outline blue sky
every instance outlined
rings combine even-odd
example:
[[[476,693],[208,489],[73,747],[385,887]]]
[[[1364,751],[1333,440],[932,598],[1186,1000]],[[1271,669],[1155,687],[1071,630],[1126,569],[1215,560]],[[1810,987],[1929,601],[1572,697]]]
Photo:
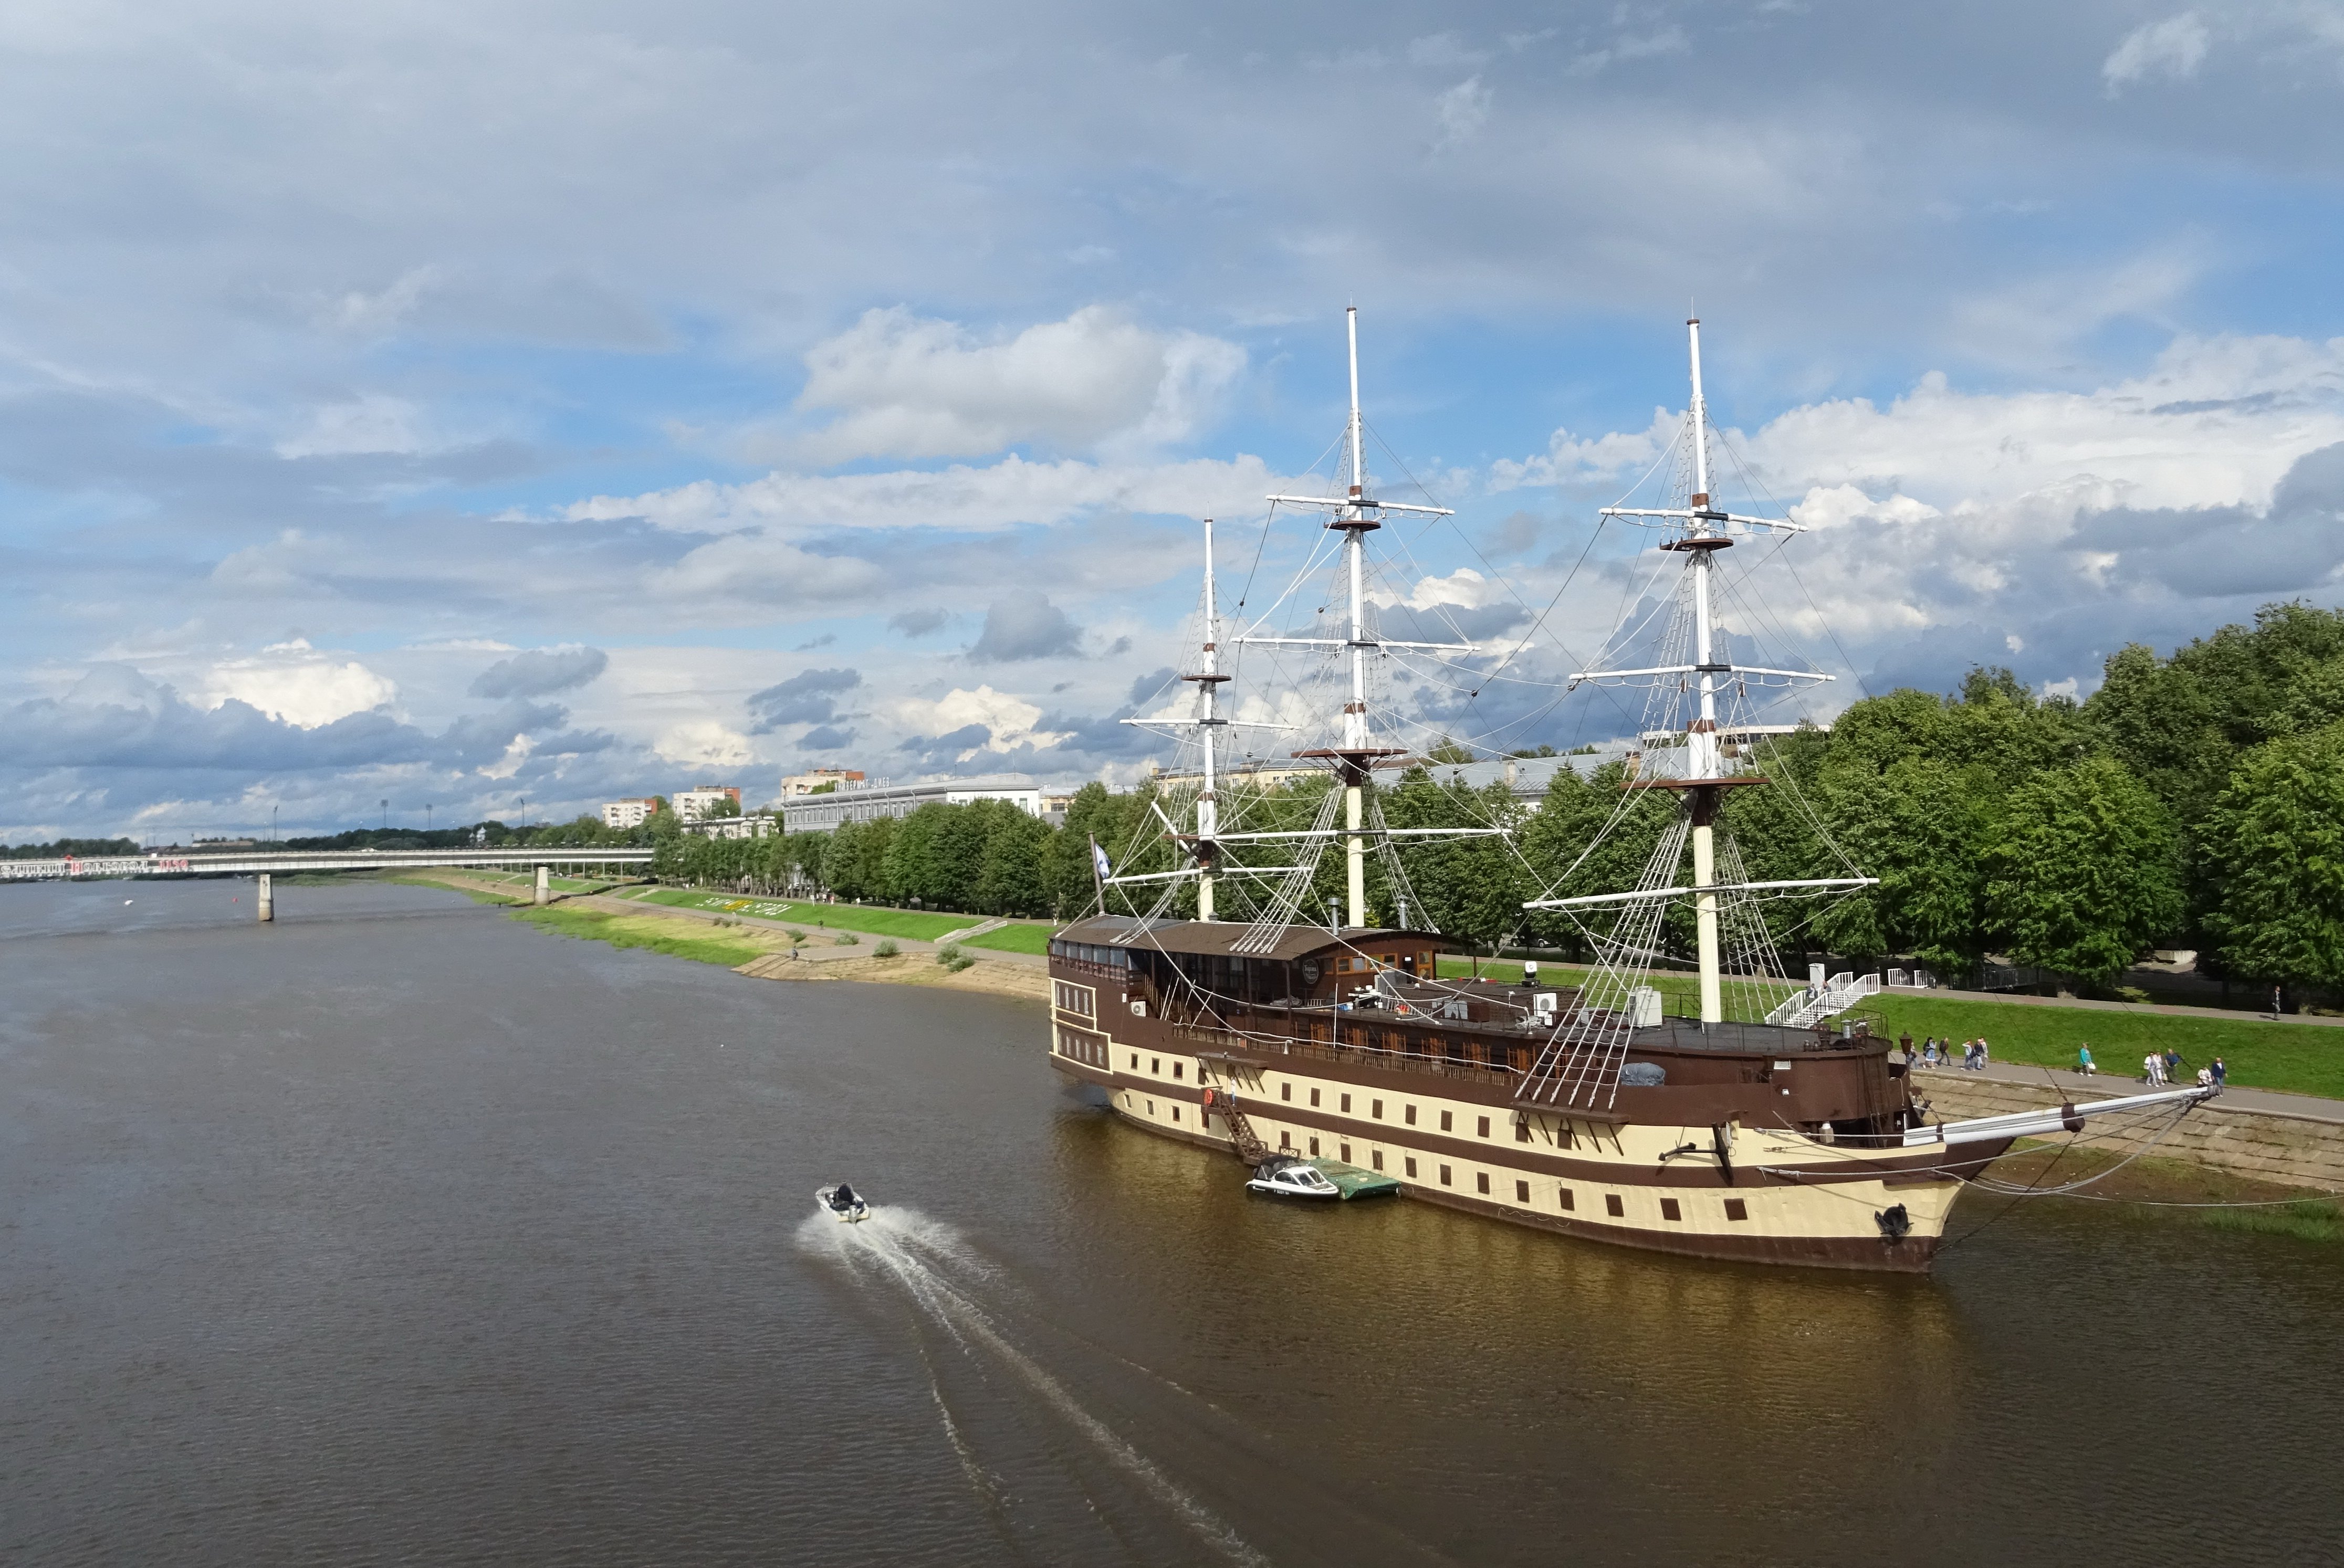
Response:
[[[1814,529],[1747,584],[1772,632],[1837,676],[1802,712],[1906,681],[1944,689],[1978,659],[2080,692],[2125,641],[2167,647],[2279,597],[2334,602],[2344,478],[2344,348],[2334,293],[2344,5],[1197,5],[1133,16],[1068,5],[389,5],[351,16],[251,0],[182,6],[20,5],[0,25],[0,832],[174,836],[373,819],[568,814],[608,798],[722,779],[761,799],[784,769],[842,763],[889,777],[1015,768],[1058,780],[1133,778],[1154,742],[1131,726],[1194,609],[1197,514],[1281,589],[1312,539],[1290,518],[1263,537],[1263,491],[1303,481],[1342,425],[1342,307],[1359,306],[1367,406],[1388,494],[1412,473],[1458,519],[1407,538],[1380,581],[1389,618],[1465,625],[1509,674],[1472,707],[1402,671],[1386,696],[1395,734],[1570,744],[1624,728],[1601,704],[1554,703],[1553,679],[1605,641],[1645,580],[1631,540],[1591,525],[1656,456],[1683,406],[1686,305],[1704,317],[1710,407],[1763,491]],[[1255,663],[1247,695],[1278,708],[1290,670]]]

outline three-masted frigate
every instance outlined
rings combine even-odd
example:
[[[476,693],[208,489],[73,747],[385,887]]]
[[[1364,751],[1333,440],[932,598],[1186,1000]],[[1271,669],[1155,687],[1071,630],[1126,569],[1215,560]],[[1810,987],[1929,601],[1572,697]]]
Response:
[[[1713,506],[1698,321],[1688,323],[1692,386],[1674,506],[1604,513],[1654,530],[1681,561],[1673,613],[1655,663],[1578,672],[1572,681],[1646,688],[1645,746],[1612,825],[1628,819],[1631,796],[1662,790],[1675,803],[1635,889],[1526,904],[1577,923],[1594,958],[1571,986],[1443,975],[1440,959],[1460,944],[1410,923],[1397,850],[1412,837],[1506,829],[1390,828],[1378,805],[1373,775],[1409,758],[1376,724],[1372,662],[1391,648],[1470,654],[1470,646],[1390,642],[1379,636],[1366,585],[1366,539],[1389,516],[1440,510],[1377,499],[1367,476],[1353,312],[1347,485],[1334,497],[1278,496],[1272,504],[1320,508],[1339,540],[1345,620],[1333,637],[1238,636],[1234,644],[1316,647],[1347,677],[1327,742],[1292,754],[1332,775],[1309,828],[1251,830],[1225,809],[1223,646],[1207,521],[1202,645],[1190,713],[1133,720],[1193,739],[1203,759],[1184,824],[1163,819],[1180,865],[1104,878],[1134,911],[1078,920],[1050,943],[1052,1065],[1098,1088],[1116,1114],[1148,1131],[1262,1162],[1281,1154],[1381,1172],[1409,1196],[1489,1217],[1598,1240],[1716,1258],[1894,1271],[1928,1268],[1963,1183],[2022,1136],[2079,1128],[2086,1115],[2195,1101],[2190,1090],[1948,1124],[1929,1118],[1901,1052],[1849,1010],[1862,987],[1786,980],[1763,912],[1770,900],[1846,894],[1874,884],[1864,875],[1753,881],[1719,814],[1731,791],[1761,786],[1745,719],[1750,694],[1823,677],[1737,658],[1716,624],[1718,557],[1740,539],[1796,530],[1796,525]],[[1690,907],[1698,990],[1678,1017],[1652,977],[1674,912]],[[1325,923],[1308,907],[1320,856],[1342,840],[1347,898]],[[1390,867],[1397,925],[1370,925],[1365,866],[1371,852]],[[1180,888],[1193,889],[1194,920],[1169,916]]]

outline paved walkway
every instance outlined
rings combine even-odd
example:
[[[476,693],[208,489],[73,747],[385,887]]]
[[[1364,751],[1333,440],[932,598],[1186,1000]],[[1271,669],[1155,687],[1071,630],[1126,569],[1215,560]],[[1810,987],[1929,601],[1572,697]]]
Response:
[[[2055,1087],[2064,1093],[2090,1098],[2108,1098],[2151,1091],[2137,1074],[2104,1073],[2088,1076],[2067,1070],[1995,1062],[1975,1075],[1996,1081]],[[2344,1125],[2344,1101],[2232,1084],[2214,1103],[2222,1107]],[[1925,1094],[1928,1082],[1938,1078],[1958,1080],[1974,1075],[1955,1065],[1915,1070],[1915,1084]],[[2185,1071],[2184,1088],[2194,1082],[2194,1069]]]

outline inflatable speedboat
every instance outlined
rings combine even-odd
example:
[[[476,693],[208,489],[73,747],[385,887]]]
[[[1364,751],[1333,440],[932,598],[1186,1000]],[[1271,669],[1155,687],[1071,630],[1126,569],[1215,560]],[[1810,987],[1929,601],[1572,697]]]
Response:
[[[1310,1199],[1341,1199],[1343,1191],[1311,1163],[1289,1157],[1273,1157],[1258,1167],[1254,1177],[1246,1183],[1249,1191],[1277,1196]]]
[[[816,1194],[818,1207],[842,1222],[858,1222],[867,1218],[868,1209],[865,1201],[846,1183],[842,1183],[819,1189]]]

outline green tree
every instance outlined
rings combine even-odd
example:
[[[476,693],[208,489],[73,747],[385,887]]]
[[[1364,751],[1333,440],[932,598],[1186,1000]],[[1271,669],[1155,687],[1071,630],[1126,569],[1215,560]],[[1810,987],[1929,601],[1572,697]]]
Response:
[[[1981,956],[1981,916],[1985,892],[1982,855],[1994,819],[1992,798],[1980,768],[1958,769],[1932,758],[1902,757],[1879,775],[1857,774],[1832,780],[1824,789],[1824,811],[1833,839],[1862,874],[1878,877],[1879,886],[1822,904],[1813,924],[1814,942],[1834,952],[1869,955],[1912,955],[1934,969],[1950,972],[1966,969]]]
[[[2207,825],[2202,846],[2216,901],[2204,922],[2229,971],[2259,980],[2344,986],[2344,722],[2314,731],[2269,741],[2241,757]]]
[[[1520,855],[1511,844],[1497,837],[1462,837],[1402,840],[1402,866],[1423,907],[1411,912],[1411,923],[1494,949],[1523,926],[1522,900],[1533,895]],[[1522,813],[1510,789],[1500,781],[1479,789],[1437,782],[1424,768],[1411,769],[1381,802],[1388,824],[1395,828],[1500,828],[1519,830]]]
[[[2111,974],[2174,929],[2183,913],[2174,829],[2163,804],[2115,759],[2100,756],[2036,778],[2011,792],[1983,854],[1989,933],[2019,962],[2095,980]]]
[[[1005,801],[985,803],[1001,809],[988,813],[974,888],[975,907],[981,912],[1000,915],[1036,916],[1050,912],[1044,883],[1044,859],[1054,830],[1045,822]]]
[[[1522,855],[1541,885],[1531,896],[1567,898],[1628,890],[1636,886],[1661,835],[1680,810],[1674,791],[1632,789],[1625,766],[1614,761],[1584,779],[1569,768],[1556,769],[1540,809],[1524,828],[1520,840]],[[1580,919],[1600,930],[1615,916],[1611,912],[1582,913],[1577,920],[1566,911],[1530,911],[1525,928],[1543,944],[1575,951],[1586,951]]]

